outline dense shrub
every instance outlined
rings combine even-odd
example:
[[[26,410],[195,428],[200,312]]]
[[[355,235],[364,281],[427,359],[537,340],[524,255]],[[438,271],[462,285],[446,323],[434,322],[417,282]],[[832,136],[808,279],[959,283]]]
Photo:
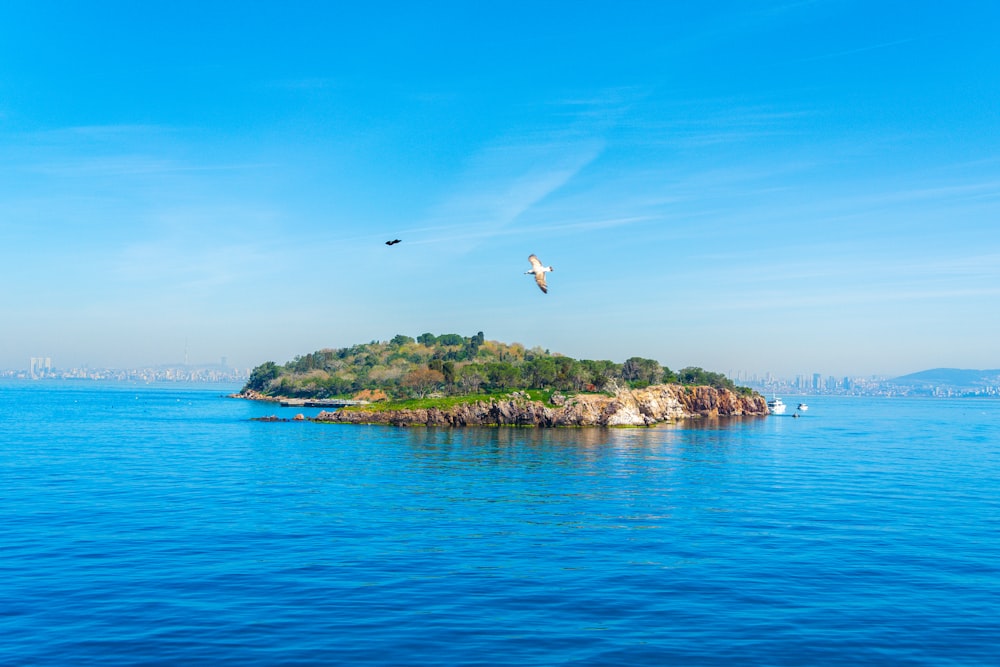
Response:
[[[425,395],[432,392],[452,395],[525,389],[568,392],[601,391],[616,386],[642,387],[662,383],[711,386],[751,394],[751,390],[737,386],[722,374],[694,367],[673,371],[654,360],[635,356],[620,364],[605,360],[577,360],[536,347],[528,350],[518,343],[507,344],[496,341],[486,341],[481,331],[474,336],[424,333],[415,338],[399,334],[387,342],[373,342],[340,349],[325,349],[296,357],[282,367],[269,360],[253,370],[244,389],[272,395],[326,397],[355,395],[359,392],[378,392],[391,398]]]

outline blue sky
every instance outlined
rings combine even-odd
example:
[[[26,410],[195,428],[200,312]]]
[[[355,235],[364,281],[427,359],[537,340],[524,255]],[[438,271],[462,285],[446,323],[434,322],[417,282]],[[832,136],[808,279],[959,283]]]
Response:
[[[717,371],[895,375],[938,366],[998,368],[1000,360],[1000,3],[787,1],[773,2],[671,2],[427,3],[217,2],[5,2],[0,9],[0,338],[0,367],[22,368],[31,356],[51,356],[56,366],[140,366],[188,359],[248,367],[321,349],[426,332],[475,334],[586,358],[652,357],[672,368],[694,365]],[[524,274],[530,252],[555,267],[546,296]]]

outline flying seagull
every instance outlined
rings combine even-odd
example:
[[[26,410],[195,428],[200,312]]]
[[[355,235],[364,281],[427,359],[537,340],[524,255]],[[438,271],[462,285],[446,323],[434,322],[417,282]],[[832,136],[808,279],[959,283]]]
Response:
[[[525,272],[525,274],[534,274],[536,283],[542,291],[542,292],[547,294],[547,288],[546,284],[545,273],[553,271],[552,266],[543,266],[542,264],[535,254],[531,254],[528,259],[532,266],[531,270]]]
[[[401,241],[400,239],[399,239],[393,239],[395,240],[387,241],[384,243],[389,246],[402,242]]]

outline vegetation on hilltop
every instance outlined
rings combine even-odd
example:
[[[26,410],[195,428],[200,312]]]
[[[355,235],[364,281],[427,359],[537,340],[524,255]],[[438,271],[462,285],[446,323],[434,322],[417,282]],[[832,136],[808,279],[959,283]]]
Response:
[[[522,344],[486,340],[480,331],[475,336],[465,337],[455,334],[436,335],[425,333],[415,338],[400,334],[385,342],[374,341],[340,349],[324,349],[298,357],[280,367],[271,360],[254,368],[244,389],[272,396],[323,398],[352,396],[360,392],[399,400],[425,397],[431,394],[453,396],[526,389],[563,392],[604,391],[620,385],[637,388],[664,383],[713,386],[749,395],[750,389],[736,386],[722,374],[691,366],[675,372],[651,359],[633,357],[620,364],[611,361],[578,360],[537,348],[526,349]]]

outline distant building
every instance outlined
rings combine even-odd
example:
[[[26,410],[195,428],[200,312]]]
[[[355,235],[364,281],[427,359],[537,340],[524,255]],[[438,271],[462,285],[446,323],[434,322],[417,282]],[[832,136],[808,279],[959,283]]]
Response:
[[[31,357],[29,364],[29,376],[33,379],[35,379],[49,375],[52,371],[52,362],[50,357]]]

